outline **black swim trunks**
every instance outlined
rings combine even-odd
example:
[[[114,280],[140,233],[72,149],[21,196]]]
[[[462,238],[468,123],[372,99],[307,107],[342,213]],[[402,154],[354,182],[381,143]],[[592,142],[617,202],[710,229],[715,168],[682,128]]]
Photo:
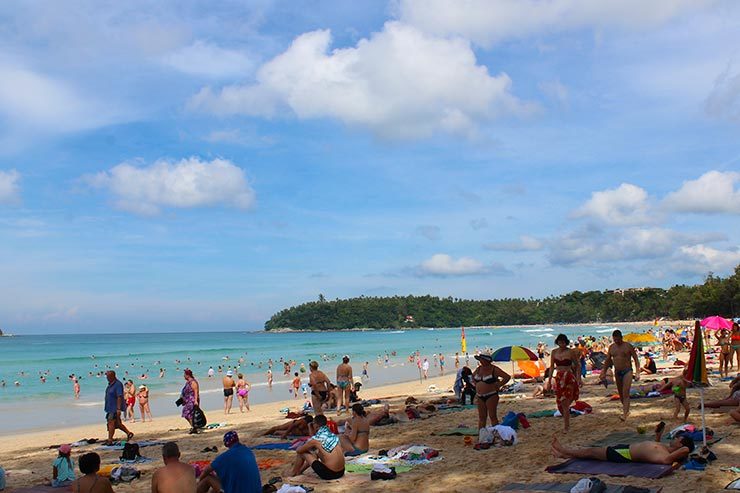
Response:
[[[224,388],[223,391],[225,397],[232,396],[234,392],[233,388]]]
[[[628,444],[620,444],[613,446],[606,448],[606,457],[608,461],[618,463],[628,463],[632,462],[631,456]]]
[[[328,468],[328,467],[318,460],[314,460],[311,465],[312,468],[321,479],[328,480],[332,480],[340,478],[344,475],[344,468],[340,471],[334,471]]]

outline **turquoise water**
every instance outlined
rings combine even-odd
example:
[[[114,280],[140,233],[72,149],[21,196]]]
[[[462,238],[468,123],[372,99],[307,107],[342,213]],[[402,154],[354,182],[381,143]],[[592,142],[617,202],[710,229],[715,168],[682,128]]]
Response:
[[[137,384],[146,383],[152,394],[152,409],[155,415],[173,414],[178,411],[172,404],[182,384],[182,368],[191,368],[201,383],[205,409],[221,407],[220,378],[207,378],[208,367],[237,368],[254,387],[249,400],[254,403],[286,399],[288,377],[284,375],[280,358],[304,363],[317,359],[330,378],[343,354],[349,355],[356,375],[360,374],[363,361],[370,361],[368,386],[418,379],[416,364],[408,364],[408,356],[417,350],[431,361],[434,353],[445,353],[448,369],[453,367],[454,353],[460,349],[460,328],[442,328],[403,331],[324,332],[316,333],[237,333],[233,332],[56,335],[31,335],[0,338],[0,380],[5,380],[5,387],[0,387],[0,412],[12,412],[18,419],[0,421],[0,431],[57,426],[61,424],[83,424],[99,420],[102,415],[102,397],[106,384],[104,376],[97,375],[107,369],[115,369],[120,379],[131,379]],[[540,341],[551,341],[562,331],[570,337],[587,334],[608,336],[614,326],[554,326],[487,329],[466,329],[468,351],[472,354],[476,348],[493,348],[515,344],[533,347]],[[81,376],[81,397],[78,402],[73,399],[71,374]],[[266,388],[267,361],[272,358],[274,383],[272,391]],[[160,367],[165,370],[165,378],[159,378]],[[389,353],[389,364],[385,365],[385,354]],[[138,378],[143,374],[149,375],[145,381]],[[621,327],[626,333],[631,327]]]

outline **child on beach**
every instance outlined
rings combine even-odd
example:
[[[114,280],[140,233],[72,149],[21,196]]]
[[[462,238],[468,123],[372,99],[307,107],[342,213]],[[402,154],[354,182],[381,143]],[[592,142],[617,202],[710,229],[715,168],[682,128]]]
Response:
[[[670,389],[673,393],[675,408],[673,418],[674,420],[678,419],[678,414],[682,405],[684,409],[684,422],[687,422],[690,411],[690,405],[689,405],[686,393],[686,381],[683,374],[669,380],[658,389],[659,392],[668,389]]]
[[[71,454],[71,446],[68,444],[64,444],[59,447],[58,456],[54,461],[52,465],[53,473],[51,484],[53,488],[61,488],[71,485],[75,479],[74,464],[70,456]]]
[[[294,399],[298,399],[299,396],[299,392],[301,384],[301,379],[299,376],[298,372],[294,372],[294,378],[291,385],[291,389],[294,396]]]

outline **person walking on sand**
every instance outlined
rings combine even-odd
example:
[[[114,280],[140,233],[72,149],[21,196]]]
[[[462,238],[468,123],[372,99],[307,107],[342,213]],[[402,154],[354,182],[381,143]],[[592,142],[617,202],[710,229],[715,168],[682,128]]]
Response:
[[[250,409],[248,395],[251,389],[251,385],[244,379],[244,375],[241,373],[238,374],[238,379],[236,383],[237,398],[238,398],[240,410],[243,414],[245,407],[248,412]]]
[[[613,343],[608,347],[607,356],[600,377],[601,383],[606,381],[607,372],[612,365],[614,366],[614,376],[617,389],[623,409],[623,413],[620,419],[625,422],[630,413],[630,391],[633,379],[638,382],[640,378],[639,372],[635,373],[631,363],[633,359],[636,368],[640,368],[639,358],[635,349],[631,344],[624,341],[620,330],[616,330],[612,333]]]
[[[222,380],[224,400],[224,414],[226,415],[230,414],[233,403],[234,388],[237,386],[233,378],[233,370],[228,370]]]
[[[200,400],[199,385],[196,379],[194,378],[192,370],[186,368],[183,375],[186,382],[181,391],[182,408],[181,416],[187,420],[191,427],[190,434],[197,434],[198,432],[193,423],[194,411],[196,406],[200,407]]]
[[[162,450],[162,457],[165,465],[154,472],[151,482],[151,493],[196,493],[196,487],[197,483],[193,467],[180,461],[180,453],[178,445],[174,442],[168,442],[163,445]]]
[[[350,393],[352,389],[353,375],[352,368],[349,364],[350,358],[346,354],[342,359],[342,363],[337,366],[336,372],[338,412],[349,409],[350,405]]]
[[[430,366],[429,362],[427,358],[424,358],[422,365],[423,377],[424,379],[428,379],[428,373]]]
[[[564,419],[564,433],[569,432],[570,422],[570,407],[572,403],[578,400],[580,389],[582,383],[580,369],[580,355],[578,350],[570,348],[568,338],[563,334],[559,334],[554,341],[559,346],[552,350],[549,376],[548,383],[552,386],[552,376],[555,375],[555,386],[557,407]]]
[[[311,398],[312,406],[316,415],[323,415],[323,405],[329,400],[330,384],[331,383],[327,376],[321,371],[319,369],[319,365],[317,361],[311,361],[309,365],[309,385],[311,388]]]
[[[149,401],[149,389],[144,385],[140,385],[139,390],[137,395],[139,404],[142,422],[146,422],[146,417],[148,414],[150,423],[153,420],[150,408]]]
[[[121,413],[124,408],[124,393],[123,384],[116,377],[115,371],[109,369],[106,373],[108,384],[105,393],[104,404],[104,408],[107,424],[108,438],[106,442],[107,445],[112,445],[113,441],[113,437],[116,429],[119,429],[127,434],[127,439],[130,440],[134,434],[129,431],[123,424],[121,420]]]
[[[731,339],[727,329],[722,329],[716,333],[717,343],[720,349],[719,358],[719,370],[721,378],[729,376],[729,366],[732,355],[732,350]]]

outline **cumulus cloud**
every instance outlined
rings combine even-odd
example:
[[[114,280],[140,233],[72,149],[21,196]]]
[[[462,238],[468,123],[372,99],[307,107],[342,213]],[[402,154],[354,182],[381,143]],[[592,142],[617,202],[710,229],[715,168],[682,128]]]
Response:
[[[536,0],[401,0],[398,7],[398,14],[401,20],[416,26],[428,32],[440,35],[460,35],[486,46],[508,39],[566,31],[574,29],[615,27],[620,28],[647,28],[661,24],[677,16],[694,11],[714,2],[716,0],[654,0],[647,2],[640,0],[550,0],[546,1]]]
[[[619,231],[611,231],[607,233],[599,228],[589,227],[569,232],[553,239],[549,243],[550,249],[548,257],[552,264],[564,266],[578,264],[586,265],[597,262],[663,258],[671,256],[679,244],[688,239],[671,230],[660,228],[629,228]]]
[[[217,79],[221,78],[244,77],[254,69],[255,61],[241,51],[226,49],[202,40],[198,40],[189,45],[167,54],[162,57],[163,63],[177,70],[186,74]]]
[[[673,265],[676,270],[698,274],[705,274],[709,272],[721,273],[732,271],[740,262],[740,249],[721,250],[702,244],[690,246],[681,246],[678,257]]]
[[[735,185],[740,182],[740,172],[732,172],[709,171],[697,179],[684,182],[680,189],[667,195],[662,204],[669,210],[677,212],[704,213],[717,213],[740,214],[740,190]]]
[[[194,156],[174,163],[162,159],[149,166],[140,167],[126,162],[117,165],[107,171],[82,178],[91,186],[108,190],[112,194],[115,207],[130,212],[146,215],[158,214],[162,207],[189,208],[221,205],[245,210],[252,207],[255,201],[255,193],[249,184],[243,170],[228,160],[218,159],[203,161]]]
[[[416,228],[416,233],[430,240],[437,240],[440,238],[440,234],[441,230],[438,226],[430,225],[421,225]]]
[[[712,89],[705,102],[705,110],[708,115],[712,117],[734,121],[740,121],[740,73],[732,74],[729,65],[717,78]]]
[[[514,252],[529,251],[536,251],[544,249],[544,242],[531,236],[525,235],[521,235],[518,242],[494,242],[483,245],[487,250],[502,251],[510,251]]]
[[[647,192],[642,188],[628,183],[624,183],[615,189],[593,192],[590,199],[580,208],[573,213],[574,217],[589,217],[608,225],[621,226],[638,225],[652,222],[656,218],[651,214]]]
[[[459,276],[481,274],[485,272],[485,267],[483,263],[470,257],[462,257],[455,259],[449,255],[445,254],[436,254],[431,257],[420,264],[420,272],[427,275],[448,276]]]
[[[322,118],[335,118],[346,124],[368,128],[378,136],[394,139],[426,137],[438,132],[471,133],[479,122],[510,115],[526,115],[536,110],[536,105],[519,101],[511,92],[511,80],[507,74],[489,75],[487,67],[477,64],[476,57],[468,41],[460,38],[437,38],[400,22],[387,22],[382,31],[361,40],[353,47],[330,50],[331,34],[328,30],[313,31],[297,37],[288,49],[259,68],[256,75],[256,83],[249,85],[230,85],[217,90],[205,87],[189,101],[190,109],[223,114],[242,114],[256,116],[271,116],[286,108],[301,119]]]
[[[16,170],[12,169],[7,171],[0,170],[0,204],[16,203],[20,198],[20,175]]]

